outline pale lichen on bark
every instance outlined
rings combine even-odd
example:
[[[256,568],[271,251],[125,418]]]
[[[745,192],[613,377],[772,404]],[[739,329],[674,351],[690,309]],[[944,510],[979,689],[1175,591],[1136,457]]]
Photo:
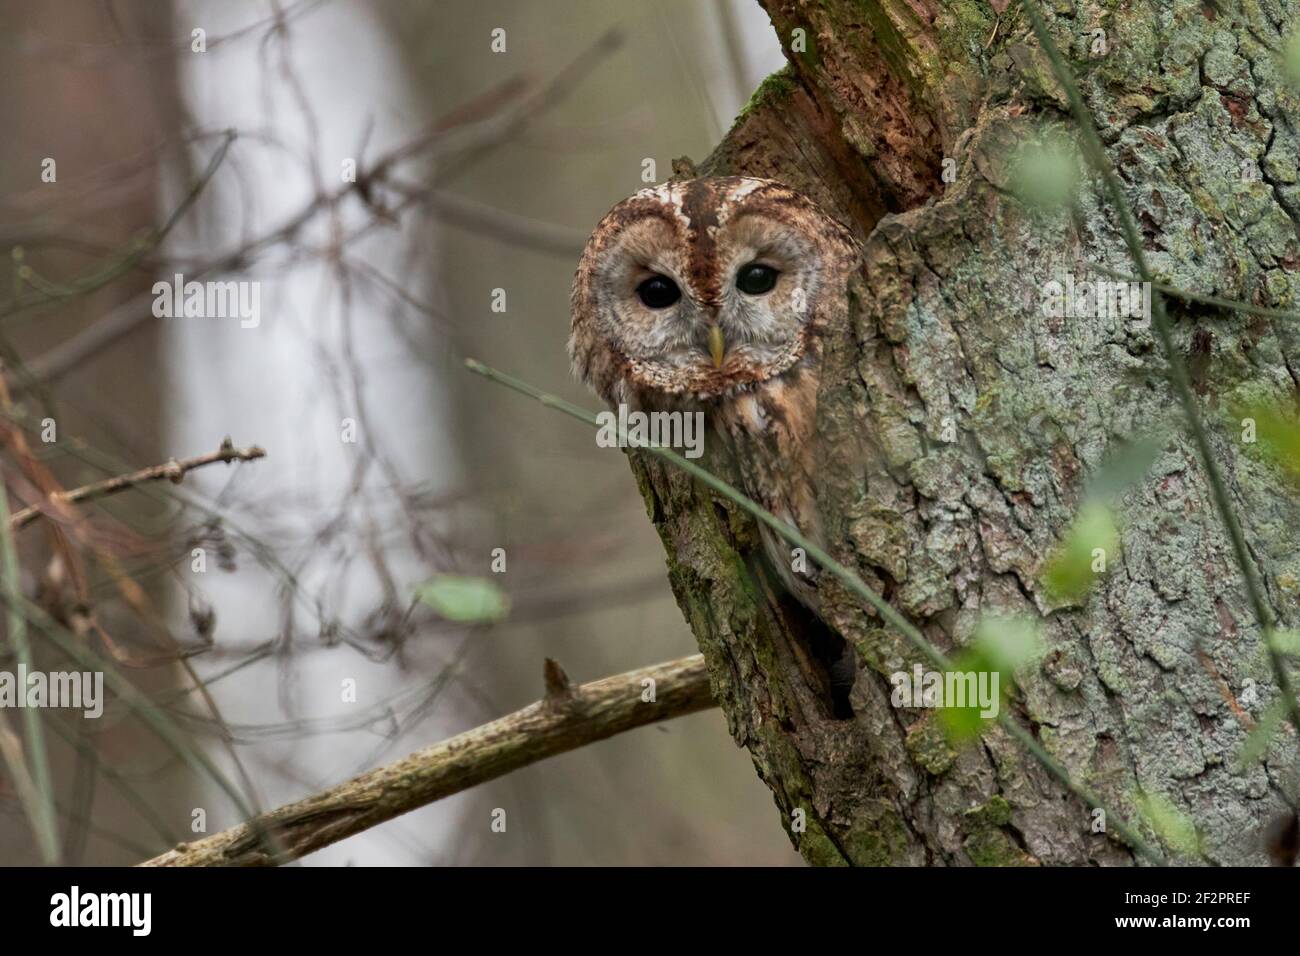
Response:
[[[1262,863],[1258,835],[1295,783],[1296,735],[1284,725],[1263,761],[1241,768],[1236,755],[1276,692],[1241,581],[1148,323],[1118,318],[1048,319],[1039,308],[1044,284],[1069,274],[1093,279],[1088,263],[1133,271],[1114,217],[1085,175],[1074,216],[1032,210],[1011,196],[1016,148],[1044,130],[1069,137],[1073,127],[1057,84],[1014,2],[999,17],[987,3],[766,2],[783,46],[801,26],[812,42],[750,105],[702,169],[778,177],[818,198],[865,239],[864,279],[854,285],[853,327],[832,332],[818,418],[831,450],[822,497],[834,552],[947,651],[963,646],[985,613],[1041,616],[1047,654],[1017,674],[1016,715],[1069,771],[1132,820],[1138,791],[1161,793],[1197,823],[1209,861]],[[672,585],[701,645],[730,728],[774,793],[787,829],[801,807],[808,825],[790,836],[812,863],[1130,863],[1131,850],[1094,830],[1094,816],[998,729],[973,746],[949,747],[927,712],[892,707],[887,676],[921,660],[914,649],[843,595],[830,594],[825,616],[860,651],[852,720],[833,720],[798,666],[806,626],[759,568],[754,528],[681,476],[634,457],[650,512],[667,546]],[[1285,83],[1277,55],[1297,3],[1057,3],[1045,4],[1053,33],[1076,73],[1141,229],[1152,269],[1173,286],[1272,307],[1295,308],[1300,257],[1300,158],[1295,91]],[[1292,398],[1300,380],[1300,327],[1291,322],[1170,301],[1170,314],[1271,606],[1284,627],[1300,624],[1300,498],[1242,436],[1229,412],[1258,398]],[[1153,469],[1118,502],[1123,546],[1082,606],[1057,606],[1038,582],[1046,558],[1075,515],[1088,479],[1122,439],[1166,435]],[[957,161],[956,182],[939,181],[944,157]]]

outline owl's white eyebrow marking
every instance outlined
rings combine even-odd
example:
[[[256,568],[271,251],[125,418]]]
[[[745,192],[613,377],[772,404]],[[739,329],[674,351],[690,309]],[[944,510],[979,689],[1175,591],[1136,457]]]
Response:
[[[756,190],[768,184],[764,181],[756,179],[743,179],[738,186],[733,187],[727,194],[725,198],[730,202],[735,203],[743,200]]]

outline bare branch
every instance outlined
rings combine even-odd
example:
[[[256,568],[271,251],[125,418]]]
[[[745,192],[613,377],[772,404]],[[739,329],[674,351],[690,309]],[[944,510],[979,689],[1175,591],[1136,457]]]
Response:
[[[139,865],[146,866],[268,866],[291,861],[425,805],[530,764],[634,728],[714,707],[707,671],[700,654],[572,687],[562,708],[542,701],[354,778],[328,790],[261,815],[252,821],[173,849]],[[278,859],[267,854],[265,838],[268,832],[285,851]],[[643,700],[648,688],[653,688],[653,699]]]
[[[261,447],[236,448],[227,436],[218,451],[181,460],[172,459],[165,463],[145,468],[129,474],[115,477],[50,496],[62,503],[75,503],[103,498],[142,483],[166,479],[178,484],[187,472],[216,462],[249,461],[264,457],[266,453]],[[14,514],[10,521],[11,529],[18,530],[35,520],[44,511],[45,503],[22,509]]]

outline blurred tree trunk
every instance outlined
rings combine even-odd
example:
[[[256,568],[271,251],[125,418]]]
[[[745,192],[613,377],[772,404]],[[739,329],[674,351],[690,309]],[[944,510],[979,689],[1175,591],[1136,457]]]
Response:
[[[963,645],[982,614],[1041,615],[1047,656],[1019,672],[1013,713],[1073,775],[1134,821],[1137,792],[1159,793],[1198,824],[1207,858],[1228,864],[1264,862],[1259,835],[1294,785],[1295,735],[1285,727],[1263,760],[1239,767],[1240,746],[1276,694],[1243,586],[1149,324],[1125,319],[1045,319],[1039,306],[1045,282],[1098,277],[1089,262],[1132,273],[1120,232],[1094,181],[1083,181],[1075,216],[1035,212],[1009,196],[1015,146],[1041,129],[1073,130],[1064,98],[1018,4],[764,0],[790,65],[764,83],[702,171],[776,177],[816,197],[866,239],[865,291],[849,328],[832,333],[818,414],[829,451],[822,493],[830,549],[947,652]],[[832,601],[825,616],[860,652],[850,719],[834,719],[816,680],[803,677],[812,639],[806,618],[758,566],[754,524],[676,471],[637,457],[633,464],[667,551],[674,592],[703,650],[731,730],[773,792],[793,842],[815,864],[1127,864],[1132,851],[1094,829],[1094,816],[998,728],[956,751],[942,737],[935,712],[891,707],[889,676],[921,658],[853,601]],[[1226,4],[1055,1],[1043,12],[1096,120],[1157,274],[1185,289],[1276,307],[1294,306],[1299,266],[1296,103],[1276,54],[1298,5],[1278,0],[1231,11]],[[1284,627],[1300,618],[1300,510],[1294,492],[1248,447],[1227,412],[1238,399],[1293,396],[1300,367],[1300,327],[1286,321],[1169,301],[1170,314],[1268,598]],[[1076,514],[1084,483],[1116,441],[1165,424],[1171,436],[1150,472],[1119,503],[1123,547],[1090,595],[1076,606],[1054,606],[1039,581],[1046,558]],[[956,181],[943,183],[944,158],[955,159]]]

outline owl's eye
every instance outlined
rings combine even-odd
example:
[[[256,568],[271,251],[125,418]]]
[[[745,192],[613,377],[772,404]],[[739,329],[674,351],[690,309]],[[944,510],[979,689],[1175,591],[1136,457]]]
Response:
[[[676,284],[670,279],[661,275],[653,275],[642,282],[636,289],[637,295],[645,306],[652,309],[661,309],[669,307],[680,299],[681,293]]]
[[[774,288],[779,274],[777,270],[769,266],[754,262],[741,267],[737,274],[736,285],[742,292],[751,295],[761,295],[770,291]]]

